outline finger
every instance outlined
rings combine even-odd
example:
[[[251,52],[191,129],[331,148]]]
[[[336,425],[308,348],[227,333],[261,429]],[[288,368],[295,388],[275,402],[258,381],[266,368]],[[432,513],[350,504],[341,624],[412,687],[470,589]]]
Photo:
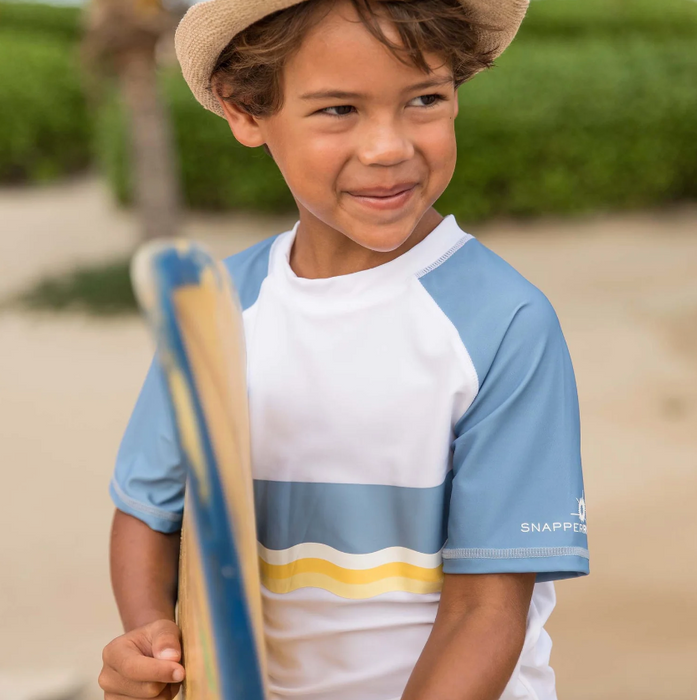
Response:
[[[152,654],[155,658],[176,661],[181,661],[181,650],[180,631],[178,627],[174,622],[163,620],[153,624],[150,629]]]
[[[126,679],[122,679],[116,681],[105,690],[105,697],[109,695],[116,697],[122,697],[141,700],[151,700],[159,697],[169,688],[168,684],[153,683],[145,682],[141,683],[130,681]]]
[[[163,689],[160,694],[149,700],[174,700],[179,692],[180,684],[170,684]],[[132,700],[134,696],[110,693],[105,693],[104,700]]]
[[[162,683],[181,682],[185,675],[184,667],[180,664],[172,661],[162,660],[142,655],[135,651],[131,653],[122,655],[112,666],[118,673],[126,679],[137,682],[149,682]]]
[[[132,698],[154,698],[161,694],[168,684],[148,681],[144,682],[134,681],[121,675],[112,669],[105,669],[100,676],[99,681],[100,687],[105,691],[105,695],[121,695]]]
[[[132,698],[154,698],[158,696],[169,686],[165,683],[147,682],[138,682],[124,677],[111,668],[105,668],[100,675],[99,680],[99,685],[105,692],[105,697],[110,695],[115,696],[122,696]]]

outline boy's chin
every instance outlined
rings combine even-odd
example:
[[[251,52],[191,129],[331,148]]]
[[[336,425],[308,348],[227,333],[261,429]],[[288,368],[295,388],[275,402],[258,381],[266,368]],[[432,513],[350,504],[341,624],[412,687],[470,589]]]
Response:
[[[385,253],[393,252],[406,243],[414,232],[419,220],[415,217],[409,217],[403,220],[392,222],[383,222],[377,221],[373,222],[359,221],[352,222],[345,234],[356,243],[374,252]]]

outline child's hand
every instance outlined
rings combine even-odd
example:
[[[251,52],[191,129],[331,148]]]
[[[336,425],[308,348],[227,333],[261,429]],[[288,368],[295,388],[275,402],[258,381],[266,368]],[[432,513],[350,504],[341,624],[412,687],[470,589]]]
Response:
[[[177,694],[185,673],[184,668],[179,662],[181,658],[180,634],[177,625],[170,620],[159,620],[134,630],[113,640],[103,651],[103,668],[99,678],[99,684],[105,694],[105,700],[122,700],[126,698],[145,698],[161,700],[172,700]]]

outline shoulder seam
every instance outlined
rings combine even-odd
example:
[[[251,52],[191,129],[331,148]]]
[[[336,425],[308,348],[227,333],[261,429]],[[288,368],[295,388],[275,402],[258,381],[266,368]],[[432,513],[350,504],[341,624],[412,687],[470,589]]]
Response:
[[[453,246],[436,260],[416,273],[416,278],[419,279],[434,270],[445,262],[468,242],[474,238],[474,237],[469,234],[465,234],[461,239],[456,242]]]
[[[246,249],[224,259],[224,263],[239,297],[242,311],[245,312],[256,304],[260,296],[262,287],[269,276],[271,264],[272,252],[278,241],[283,234],[277,234],[261,241]],[[263,275],[258,283],[258,288],[253,287],[255,294],[250,303],[245,304],[246,298],[246,289],[249,285],[245,284],[242,280],[246,280],[251,267],[252,271],[264,257]]]
[[[481,387],[477,369],[466,345],[457,328],[450,317],[446,314],[431,294],[424,286],[419,277],[415,279],[418,286],[430,305],[434,308],[438,316],[451,332],[451,340],[453,344],[453,348],[460,359],[464,361],[462,365],[464,373],[474,384],[475,390],[471,400],[463,412],[463,416],[466,414],[477,396]],[[457,249],[461,248],[467,241],[463,242],[459,241],[456,248]],[[464,352],[464,357],[460,356]]]

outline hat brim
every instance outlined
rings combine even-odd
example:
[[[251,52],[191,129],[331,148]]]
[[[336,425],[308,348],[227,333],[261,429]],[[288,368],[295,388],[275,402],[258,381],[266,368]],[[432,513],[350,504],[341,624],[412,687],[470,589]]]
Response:
[[[265,16],[301,3],[306,0],[206,0],[191,7],[180,22],[175,35],[176,53],[185,79],[196,99],[207,109],[222,117],[224,113],[218,101],[210,89],[210,79],[219,56],[234,36]],[[460,0],[468,15],[485,29],[480,30],[480,39],[483,50],[492,52],[493,59],[498,57],[508,46],[515,36],[528,8],[529,0]]]

